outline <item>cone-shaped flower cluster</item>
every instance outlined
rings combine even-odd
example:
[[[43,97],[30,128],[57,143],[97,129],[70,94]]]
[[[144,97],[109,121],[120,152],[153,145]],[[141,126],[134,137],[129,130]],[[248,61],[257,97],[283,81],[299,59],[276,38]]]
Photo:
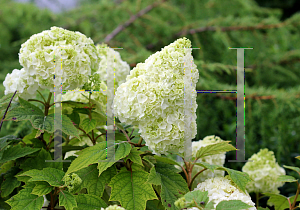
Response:
[[[5,94],[13,92],[16,90],[25,98],[31,96],[35,96],[37,90],[41,90],[46,89],[52,92],[54,91],[54,74],[56,78],[61,78],[61,82],[64,90],[70,90],[82,87],[88,80],[90,75],[97,71],[99,67],[99,56],[92,40],[79,32],[73,32],[57,27],[51,27],[51,30],[46,30],[30,37],[21,47],[19,55],[19,62],[24,68],[20,70],[14,70],[12,74],[7,75],[4,82],[5,90]],[[58,73],[57,68],[61,68],[62,73]],[[17,83],[14,85],[11,83]]]
[[[197,68],[193,61],[191,53],[191,42],[185,38],[181,38],[158,52],[152,55],[143,63],[139,63],[130,73],[125,82],[118,87],[114,100],[114,111],[116,116],[124,123],[139,126],[139,131],[146,142],[146,145],[156,154],[166,154],[167,151],[184,153],[184,140],[195,138],[196,132],[196,93],[195,88],[199,77]]]
[[[252,162],[248,161],[242,169],[242,171],[248,173],[253,182],[249,182],[246,187],[249,192],[274,193],[279,193],[278,187],[284,186],[284,182],[276,182],[277,178],[281,175],[286,175],[284,168],[280,167],[276,161],[273,151],[269,151],[265,148],[260,150],[257,154],[252,155],[250,159],[248,160],[252,160]]]

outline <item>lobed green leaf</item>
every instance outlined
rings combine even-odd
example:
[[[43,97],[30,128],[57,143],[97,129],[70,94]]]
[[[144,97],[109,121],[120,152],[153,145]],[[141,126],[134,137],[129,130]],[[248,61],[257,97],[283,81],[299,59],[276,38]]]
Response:
[[[77,203],[77,207],[74,208],[74,210],[101,210],[101,208],[106,208],[107,206],[107,204],[99,197],[95,195],[87,194],[78,194],[80,195],[75,195],[75,198]]]
[[[119,201],[124,208],[126,209],[145,210],[146,206],[146,202],[149,200],[158,199],[150,183],[146,182],[148,178],[149,174],[144,171],[120,171],[117,175],[113,177],[109,184],[110,187],[112,188],[111,193],[110,201]]]
[[[31,193],[35,195],[41,196],[45,195],[49,193],[53,190],[53,187],[46,182],[42,181],[43,182],[36,182],[35,186],[32,191]]]
[[[222,141],[224,142],[220,142],[209,145],[202,147],[198,150],[196,154],[196,158],[198,159],[202,157],[218,154],[234,150],[238,150],[235,147],[230,144],[227,144],[231,141]]]
[[[105,162],[99,162],[98,167],[99,171],[99,175],[105,170],[109,167],[113,165],[115,162],[129,154],[131,147],[127,142],[123,142],[118,144],[116,144],[107,148],[106,146],[107,142],[101,142],[91,147],[86,148],[82,150],[78,153],[79,155],[71,164],[66,173],[65,176],[73,172],[77,171],[90,165],[91,164],[98,163],[99,160],[106,160],[107,154],[107,149],[111,149],[110,150],[114,149],[114,146],[119,145],[118,149],[115,153],[115,159],[114,161],[112,157]]]
[[[296,182],[297,181],[294,177],[287,175],[280,175],[277,179],[276,181],[279,182]]]
[[[154,155],[154,158],[158,161],[174,165],[177,165],[181,167],[181,165],[175,161],[169,158],[160,156]]]
[[[128,161],[126,160],[128,159],[132,160],[131,161],[140,165],[143,166],[142,161],[142,159],[140,155],[145,153],[141,151],[140,151],[138,147],[133,147],[130,152],[127,156],[127,157],[124,158],[124,162]]]
[[[96,165],[94,164],[75,172],[82,179],[82,183],[80,187],[80,190],[84,188],[86,188],[89,194],[96,195],[94,196],[102,197],[105,188],[105,184],[110,182],[111,178],[117,173],[115,167],[111,167],[106,170],[99,176],[99,172]]]
[[[300,175],[300,168],[299,167],[295,167],[283,165],[283,167],[290,169],[296,172]]]
[[[108,168],[110,167],[116,162],[121,159],[125,157],[130,153],[131,149],[131,145],[127,142],[122,142],[124,143],[119,143],[116,151],[115,152],[115,156],[113,157],[114,156],[107,157],[106,161],[98,162],[99,175]],[[113,147],[109,148],[108,149],[111,155],[112,151],[113,153]]]
[[[48,182],[51,186],[59,187],[64,185],[64,183],[62,180],[63,177],[65,173],[61,170],[60,170],[53,168],[45,168],[42,170],[35,170],[37,169],[30,170],[19,175],[17,176],[29,176],[32,178],[28,181],[44,181]]]
[[[45,168],[51,168],[62,169],[63,165],[63,163],[61,162],[46,162],[46,160],[52,160],[52,158],[49,152],[42,148],[36,157],[29,158],[24,161],[24,162],[20,164],[20,168],[23,169],[24,172],[32,169],[36,169],[41,170]]]
[[[8,161],[17,159],[33,153],[39,150],[38,148],[23,147],[20,145],[15,145],[17,146],[12,146],[5,150],[0,158],[0,163],[3,163],[8,162]]]
[[[8,177],[1,185],[1,197],[6,197],[12,193],[15,188],[20,186],[21,184],[21,182],[14,177]]]
[[[83,120],[80,125],[83,130],[87,133],[88,133],[94,129],[96,128],[97,122],[95,119],[91,119],[87,118]]]
[[[188,192],[188,187],[186,182],[181,175],[177,174],[177,169],[172,165],[166,164],[168,163],[159,162],[155,164],[155,169],[154,167],[150,170],[150,174],[148,178],[147,182],[150,183],[157,185],[161,185],[161,200],[164,206],[167,210],[177,210],[177,209],[174,203],[179,198],[184,194]]]
[[[59,206],[64,206],[66,210],[73,210],[76,206],[77,208],[77,203],[75,197],[70,193],[66,191],[60,191],[59,196]]]
[[[42,207],[44,202],[44,198],[41,196],[39,196],[31,194],[32,188],[26,188],[19,191],[19,193],[8,200],[5,202],[7,203],[11,206],[11,210],[40,210]]]
[[[286,210],[284,209],[289,208],[289,203],[287,197],[284,196],[279,194],[267,193],[262,193],[265,195],[270,197],[267,202],[268,205],[273,206],[274,206],[276,210]]]

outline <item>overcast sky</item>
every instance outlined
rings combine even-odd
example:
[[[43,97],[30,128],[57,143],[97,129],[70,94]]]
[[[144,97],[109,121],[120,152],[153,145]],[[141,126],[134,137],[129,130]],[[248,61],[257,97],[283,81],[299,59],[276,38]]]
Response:
[[[76,7],[77,1],[78,0],[35,0],[36,5],[41,8],[48,8],[54,12],[60,12],[66,10],[72,9],[72,8]],[[14,1],[21,2],[30,2],[30,0],[16,0]]]

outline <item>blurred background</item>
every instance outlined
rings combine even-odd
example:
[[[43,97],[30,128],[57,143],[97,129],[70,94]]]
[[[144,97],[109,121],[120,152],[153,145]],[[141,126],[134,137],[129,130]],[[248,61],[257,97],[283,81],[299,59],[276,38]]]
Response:
[[[300,166],[300,161],[294,158],[300,155],[300,39],[300,0],[186,0],[166,0],[162,1],[144,0],[22,0],[15,1],[9,0],[0,0],[0,98],[4,95],[3,81],[7,73],[11,73],[13,69],[21,69],[18,59],[18,53],[21,45],[34,34],[47,30],[52,26],[62,27],[69,30],[81,32],[94,40],[95,44],[105,42],[111,47],[123,48],[120,52],[122,59],[129,63],[132,69],[138,62],[144,62],[147,57],[167,45],[184,36],[191,40],[193,46],[202,49],[193,51],[194,60],[198,67],[200,76],[197,90],[236,90],[236,50],[229,50],[228,47],[242,47],[255,48],[251,50],[245,50],[245,93],[246,97],[245,116],[245,155],[247,159],[262,148],[267,148],[273,151],[280,165]],[[198,131],[195,141],[210,135],[216,135],[225,140],[231,140],[234,146],[236,141],[236,95],[229,93],[198,93],[197,121]],[[25,121],[18,122],[6,121],[0,133],[0,137],[10,134],[21,138],[30,133],[30,125]],[[228,152],[225,166],[240,170],[245,163],[229,163],[228,160],[235,160],[235,152]],[[295,194],[296,190],[295,184],[286,183],[280,190],[283,195],[288,196]],[[111,32],[129,20],[128,24],[115,34]],[[288,169],[287,174],[299,176]],[[262,207],[267,202],[262,198]]]

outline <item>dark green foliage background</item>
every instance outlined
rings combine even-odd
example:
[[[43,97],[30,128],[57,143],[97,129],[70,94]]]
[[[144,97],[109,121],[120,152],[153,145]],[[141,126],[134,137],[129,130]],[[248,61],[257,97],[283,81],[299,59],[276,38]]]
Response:
[[[200,50],[193,50],[193,55],[199,70],[200,77],[197,90],[236,90],[236,50],[229,50],[228,47],[250,47],[254,50],[245,50],[245,83],[246,103],[245,114],[246,160],[261,148],[268,148],[273,151],[280,165],[300,166],[300,162],[293,157],[300,155],[300,83],[300,44],[299,40],[300,28],[300,14],[293,7],[298,4],[296,0],[282,1],[259,0],[257,4],[254,0],[234,0],[230,1],[216,0],[203,0],[199,1],[189,0],[168,0],[136,20],[108,42],[108,46],[124,48],[120,52],[123,59],[133,67],[139,62],[143,62],[147,57],[180,37],[185,36],[191,40],[193,47],[200,47]],[[106,36],[136,13],[151,4],[152,0],[111,1],[107,0],[95,1],[84,1],[80,7],[62,14],[54,14],[48,10],[40,10],[32,4],[15,3],[9,0],[0,0],[0,80],[3,81],[7,73],[11,73],[13,69],[21,69],[18,59],[18,53],[21,45],[32,35],[48,29],[52,26],[57,26],[74,31],[79,31],[92,38],[96,44],[103,42]],[[236,132],[236,102],[223,97],[235,97],[235,94],[199,93],[198,98],[197,120],[198,132],[195,140],[203,139],[206,135],[216,135],[225,140],[231,140],[235,146]],[[31,132],[29,123],[4,122],[4,126],[1,131],[0,136],[11,134],[22,137]],[[286,184],[281,190],[282,195],[291,196],[297,189],[291,184]],[[186,30],[207,27],[216,26],[212,31],[206,30],[192,34],[183,32]],[[230,163],[226,162],[225,167],[241,170],[243,163]],[[235,153],[231,152],[227,154],[227,160],[235,160]],[[261,29],[245,30],[244,26],[257,26]],[[4,96],[4,86],[0,85],[0,96]],[[224,30],[234,26],[241,27],[235,30]],[[269,98],[246,98],[254,95]],[[269,29],[264,25],[275,25]],[[288,174],[295,175],[290,170]]]

